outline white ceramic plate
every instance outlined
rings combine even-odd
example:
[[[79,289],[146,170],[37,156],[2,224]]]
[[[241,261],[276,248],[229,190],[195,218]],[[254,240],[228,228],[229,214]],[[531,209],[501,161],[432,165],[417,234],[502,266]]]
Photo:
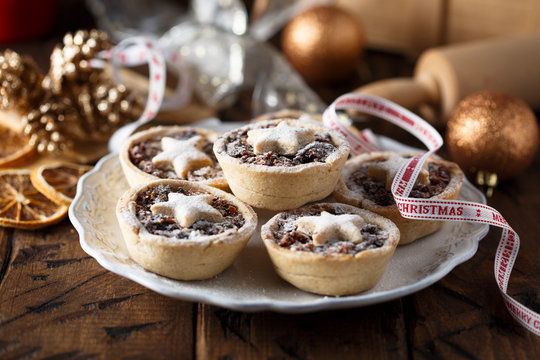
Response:
[[[296,313],[370,305],[398,298],[418,291],[438,281],[459,264],[471,258],[477,250],[478,243],[487,233],[489,225],[449,222],[438,232],[408,245],[398,247],[381,281],[371,290],[353,296],[337,297],[320,296],[304,292],[281,280],[275,272],[257,231],[246,247],[230,268],[210,280],[198,281],[177,281],[147,271],[131,260],[126,249],[115,215],[116,201],[128,187],[119,163],[118,156],[112,154],[101,159],[94,169],[85,175],[79,182],[77,194],[69,210],[69,218],[79,233],[82,248],[105,268],[117,274],[130,279],[160,294],[188,301],[202,302],[241,311],[254,311],[269,310]],[[458,198],[486,204],[485,197],[466,180]],[[411,149],[389,139],[381,138],[382,147],[392,150],[407,151]],[[275,212],[259,211],[259,226],[267,221]]]

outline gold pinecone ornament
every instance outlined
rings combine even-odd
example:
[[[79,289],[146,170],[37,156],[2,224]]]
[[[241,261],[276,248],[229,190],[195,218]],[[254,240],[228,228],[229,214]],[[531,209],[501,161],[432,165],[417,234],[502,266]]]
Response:
[[[28,112],[22,116],[23,131],[25,135],[29,136],[30,144],[36,147],[38,153],[47,153],[58,154],[73,150],[73,139],[83,139],[85,135],[85,131],[81,127],[80,115],[71,102],[69,98],[50,95],[47,99],[43,100],[41,104],[36,108]]]
[[[14,51],[8,49],[0,54],[0,109],[5,110],[16,109],[20,112],[28,111],[37,105],[43,97],[45,92],[41,85],[43,79],[43,75],[34,60],[27,56],[21,56]]]
[[[130,91],[123,84],[116,84],[111,75],[106,69],[90,67],[90,60],[97,57],[99,52],[110,49],[112,45],[106,33],[96,30],[78,31],[74,34],[66,34],[61,45],[56,46],[51,55],[51,68],[45,77],[31,58],[22,56],[11,50],[0,53],[0,110],[14,109],[22,115],[22,131],[30,138],[30,142],[41,153],[73,153],[75,147],[84,144],[104,143],[118,128],[139,118],[144,109],[143,101],[138,95]]]
[[[50,85],[53,92],[57,94],[64,92],[69,88],[79,86],[88,82],[91,77],[95,77],[104,71],[101,69],[97,69],[90,67],[89,60],[96,57],[99,52],[110,49],[112,45],[106,33],[102,31],[96,30],[87,31],[79,30],[75,34],[67,33],[63,39],[63,45],[57,45],[51,55],[51,65],[48,76],[51,80]]]
[[[99,52],[110,49],[112,45],[106,33],[96,30],[90,31],[78,31],[74,34],[67,33],[63,40],[63,46],[57,46],[51,56],[51,68],[44,82],[45,86],[49,87],[54,94],[63,95],[70,98],[73,104],[80,113],[81,128],[85,130],[84,138],[75,138],[79,140],[106,141],[113,132],[122,126],[138,119],[143,111],[143,102],[137,95],[127,90],[123,84],[115,84],[108,72],[103,69],[89,67],[90,60],[97,57]]]
[[[90,139],[99,141],[106,139],[116,130],[122,126],[139,118],[143,111],[143,106],[142,101],[122,84],[116,84],[111,80],[102,76],[99,81],[91,82],[78,88],[76,98],[77,104],[83,118],[86,131]]]

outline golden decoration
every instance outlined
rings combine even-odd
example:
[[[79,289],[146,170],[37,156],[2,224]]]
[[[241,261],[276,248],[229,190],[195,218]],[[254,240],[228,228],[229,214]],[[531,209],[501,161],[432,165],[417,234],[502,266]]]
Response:
[[[75,88],[73,92],[73,97],[80,114],[84,120],[83,124],[88,138],[92,140],[103,141],[108,139],[112,133],[122,126],[130,122],[137,120],[143,112],[144,108],[142,100],[122,84],[117,84],[111,79],[102,75],[94,81],[90,80],[87,84]]]
[[[4,110],[17,109],[29,110],[43,97],[44,91],[41,86],[43,75],[34,60],[27,56],[21,56],[17,53],[7,48],[3,53],[0,53],[0,109]]]
[[[533,160],[539,145],[539,131],[536,117],[528,105],[523,101],[510,95],[502,93],[485,91],[468,96],[458,104],[447,125],[446,140],[453,159],[465,170],[474,174],[482,172],[481,178],[495,174],[502,180],[512,177],[522,172]]]
[[[79,30],[73,34],[68,33],[64,36],[62,45],[56,45],[50,57],[51,66],[48,75],[47,86],[51,88],[54,93],[58,94],[64,92],[69,88],[82,85],[89,81],[96,81],[95,77],[101,75],[104,69],[97,69],[89,66],[89,60],[96,57],[99,52],[105,50],[112,48],[112,44],[105,32],[94,29],[90,31]]]
[[[97,30],[78,31],[73,35],[69,33],[64,36],[63,45],[57,45],[51,55],[51,68],[45,77],[30,58],[19,56],[16,52],[8,50],[0,54],[0,109],[14,109],[21,114],[23,133],[30,138],[29,142],[41,153],[63,153],[70,152],[77,141],[91,141],[104,142],[120,127],[139,118],[144,109],[141,98],[127,89],[124,85],[115,83],[109,74],[103,70],[90,67],[89,61],[101,51],[109,49],[113,46],[105,33]]]
[[[364,37],[361,25],[356,18],[337,6],[330,5],[326,6],[318,6],[311,8],[297,16],[285,27],[282,33],[281,44],[283,52],[293,66],[309,83],[328,83],[343,79],[352,73],[358,61],[364,47]]]
[[[36,150],[40,153],[60,153],[72,148],[76,139],[84,139],[85,133],[81,126],[82,122],[78,112],[69,98],[55,96],[49,93],[48,96],[35,108],[23,114],[21,120],[24,134],[29,137],[31,145],[35,146]]]

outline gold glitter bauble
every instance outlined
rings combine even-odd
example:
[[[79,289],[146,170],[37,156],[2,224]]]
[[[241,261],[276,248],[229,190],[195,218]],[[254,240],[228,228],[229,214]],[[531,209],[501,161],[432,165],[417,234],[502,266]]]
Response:
[[[331,82],[339,80],[351,74],[356,65],[364,46],[363,30],[357,19],[337,6],[318,6],[311,8],[297,16],[285,27],[282,33],[281,44],[283,52],[293,66],[308,82],[315,83]]]
[[[487,91],[471,95],[462,100],[455,109],[447,125],[446,141],[453,159],[465,170],[475,174],[479,171],[498,174],[499,179],[510,178],[520,173],[532,162],[539,145],[539,131],[537,121],[533,112],[525,102],[508,94]]]
[[[20,56],[17,52],[8,49],[0,53],[0,109],[5,110],[13,109],[20,112],[28,111],[36,107],[44,96],[44,90],[41,86],[43,75],[41,71],[33,59],[28,56]]]

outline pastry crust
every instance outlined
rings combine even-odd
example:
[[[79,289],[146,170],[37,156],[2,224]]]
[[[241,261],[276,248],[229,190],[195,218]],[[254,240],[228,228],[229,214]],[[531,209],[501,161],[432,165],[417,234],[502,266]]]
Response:
[[[134,134],[127,139],[122,146],[119,156],[120,162],[126,178],[130,186],[133,187],[152,181],[159,180],[160,177],[145,172],[137,167],[130,159],[129,151],[135,143],[155,138],[170,137],[181,132],[188,131],[192,131],[206,138],[212,143],[218,138],[219,134],[211,130],[182,126],[157,126]],[[228,190],[228,185],[224,175],[219,177],[211,178],[204,180],[196,181],[196,182],[215,187],[224,190]]]
[[[362,191],[355,191],[348,186],[347,182],[351,175],[365,163],[388,157],[394,152],[373,152],[372,153],[362,154],[347,161],[333,195],[337,201],[366,209],[383,216],[393,221],[399,228],[401,235],[399,245],[407,244],[432,233],[440,229],[444,223],[444,221],[406,219],[402,217],[396,205],[382,206],[367,198]],[[442,165],[449,170],[450,181],[443,191],[439,194],[430,198],[432,199],[439,199],[454,200],[458,197],[463,181],[463,174],[458,165],[452,162],[436,158],[429,158],[426,162],[433,162]],[[401,154],[407,156],[413,156],[418,154],[408,154]]]
[[[315,129],[315,131],[327,133],[336,146],[336,150],[328,155],[324,162],[313,162],[291,166],[275,165],[271,166],[247,163],[238,158],[227,155],[227,138],[232,132],[227,133],[218,138],[214,144],[214,152],[224,172],[228,183],[233,193],[244,202],[256,207],[277,211],[296,208],[309,202],[320,200],[330,195],[335,187],[340,174],[349,153],[349,144],[341,135],[334,131],[311,122],[303,122],[295,120],[275,120],[248,125],[240,129],[252,129],[267,125],[275,126],[282,122],[295,126]]]
[[[293,250],[280,246],[276,241],[274,234],[278,226],[278,220],[282,213],[276,215],[261,227],[261,236],[276,271],[279,276],[299,289],[317,294],[337,296],[355,294],[372,288],[382,277],[399,241],[399,230],[390,220],[366,210],[344,204],[332,203],[320,203],[306,206],[290,212],[301,212],[317,206],[325,209],[338,208],[352,214],[360,215],[367,223],[377,225],[388,233],[388,237],[382,246],[372,249],[367,249],[354,254],[321,253]]]
[[[127,191],[118,201],[116,213],[127,248],[132,259],[146,269],[161,275],[180,280],[198,280],[210,278],[223,271],[233,263],[236,257],[244,247],[256,229],[257,217],[252,208],[240,201],[230,194],[218,189],[200,184],[179,180],[172,180],[162,179],[135,187]],[[187,190],[192,189],[199,192],[210,194],[235,205],[244,219],[244,225],[237,229],[229,229],[215,235],[201,235],[196,239],[181,239],[153,234],[146,229],[136,216],[136,200],[140,193],[160,185],[169,185],[174,190],[180,188]]]
[[[295,120],[304,119],[308,119],[315,122],[322,123],[322,115],[320,114],[309,113],[307,112],[295,109],[284,109],[273,112],[265,113],[258,116],[252,122],[258,122],[272,120],[286,119]]]

